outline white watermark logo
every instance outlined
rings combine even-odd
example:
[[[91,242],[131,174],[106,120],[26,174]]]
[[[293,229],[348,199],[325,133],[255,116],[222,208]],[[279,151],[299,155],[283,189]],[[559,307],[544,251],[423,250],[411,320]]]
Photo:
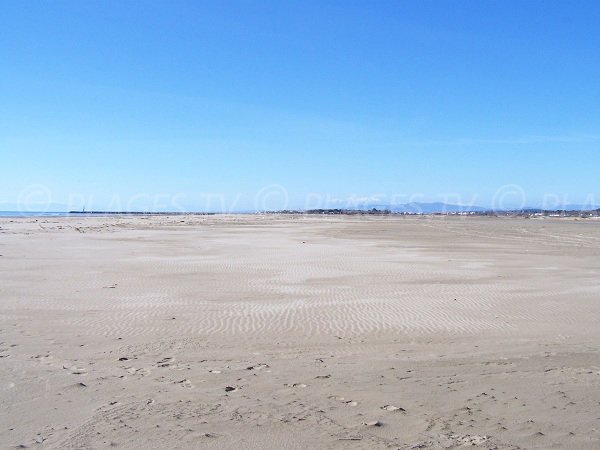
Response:
[[[524,208],[526,204],[526,194],[524,190],[520,185],[514,184],[507,184],[496,190],[492,200],[492,210],[499,211],[520,210]]]
[[[47,186],[40,184],[34,184],[28,186],[20,192],[17,203],[18,211],[22,213],[41,212],[48,212],[51,206],[52,198],[50,190]]]
[[[282,186],[277,184],[273,184],[264,187],[257,193],[254,199],[254,210],[258,212],[277,211],[282,211],[287,209],[289,205],[289,195],[287,190]]]

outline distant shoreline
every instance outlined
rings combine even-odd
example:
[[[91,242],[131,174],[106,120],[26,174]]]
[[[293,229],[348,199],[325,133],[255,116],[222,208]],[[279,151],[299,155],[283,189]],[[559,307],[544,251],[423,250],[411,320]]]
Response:
[[[161,212],[137,211],[79,211],[57,212],[33,211],[0,211],[0,217],[9,218],[44,217],[74,217],[97,216],[201,216],[224,215],[254,215],[263,214],[274,215],[278,214],[295,215],[333,215],[362,216],[366,215],[375,216],[468,216],[491,217],[579,217],[583,218],[592,217],[600,217],[600,209],[582,210],[555,210],[533,209],[495,211],[493,210],[477,211],[417,212],[398,212],[382,209],[312,209],[310,210],[249,211],[223,212],[179,212],[175,211]]]

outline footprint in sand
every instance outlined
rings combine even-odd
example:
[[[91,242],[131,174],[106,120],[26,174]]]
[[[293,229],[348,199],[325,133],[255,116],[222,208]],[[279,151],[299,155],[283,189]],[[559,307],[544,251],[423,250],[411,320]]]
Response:
[[[271,367],[269,365],[264,363],[261,363],[259,364],[247,367],[247,370],[258,370],[267,368]]]
[[[329,399],[337,401],[342,403],[348,406],[352,406],[353,407],[358,406],[358,402],[352,400],[348,400],[343,397],[337,396],[330,396]]]
[[[489,436],[471,435],[466,435],[462,436],[456,435],[451,435],[450,438],[454,439],[463,445],[472,446],[478,446],[483,444],[490,440]]]
[[[187,379],[184,379],[177,382],[175,383],[185,388],[190,389],[194,388],[194,386],[191,382],[191,381]]]
[[[66,365],[63,365],[63,369],[68,370],[70,370],[72,374],[77,375],[86,375],[87,373],[86,369],[84,368],[80,368],[76,366],[72,366],[70,367]]]
[[[382,406],[380,409],[391,412],[406,412],[406,410],[404,408],[398,407],[391,405],[384,405],[386,406]]]
[[[383,423],[379,421],[369,421],[371,422],[366,422],[362,423],[363,426],[370,427],[382,427],[383,425]]]
[[[166,357],[156,363],[158,367],[163,367],[161,368],[169,367],[173,362],[173,358],[171,357]]]

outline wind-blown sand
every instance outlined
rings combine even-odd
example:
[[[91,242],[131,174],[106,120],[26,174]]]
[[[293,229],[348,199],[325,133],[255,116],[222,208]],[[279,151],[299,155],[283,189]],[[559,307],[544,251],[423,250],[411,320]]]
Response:
[[[600,220],[542,220],[430,217],[234,216],[156,217],[0,219],[0,443],[3,448],[270,448],[457,448],[474,445],[483,448],[600,448]]]

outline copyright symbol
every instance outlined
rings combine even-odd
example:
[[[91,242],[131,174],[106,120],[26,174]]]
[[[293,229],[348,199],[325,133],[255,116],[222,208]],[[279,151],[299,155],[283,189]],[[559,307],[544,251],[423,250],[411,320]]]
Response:
[[[262,188],[256,195],[254,201],[254,207],[255,211],[279,211],[287,209],[289,197],[286,189],[280,185],[274,184]]]
[[[31,185],[22,190],[18,198],[18,208],[19,212],[45,212],[49,209],[51,201],[51,194],[47,186],[39,184]]]
[[[514,184],[508,184],[499,188],[495,193],[492,202],[492,207],[494,211],[511,210],[520,210],[525,206],[526,198],[525,192],[521,186]]]

